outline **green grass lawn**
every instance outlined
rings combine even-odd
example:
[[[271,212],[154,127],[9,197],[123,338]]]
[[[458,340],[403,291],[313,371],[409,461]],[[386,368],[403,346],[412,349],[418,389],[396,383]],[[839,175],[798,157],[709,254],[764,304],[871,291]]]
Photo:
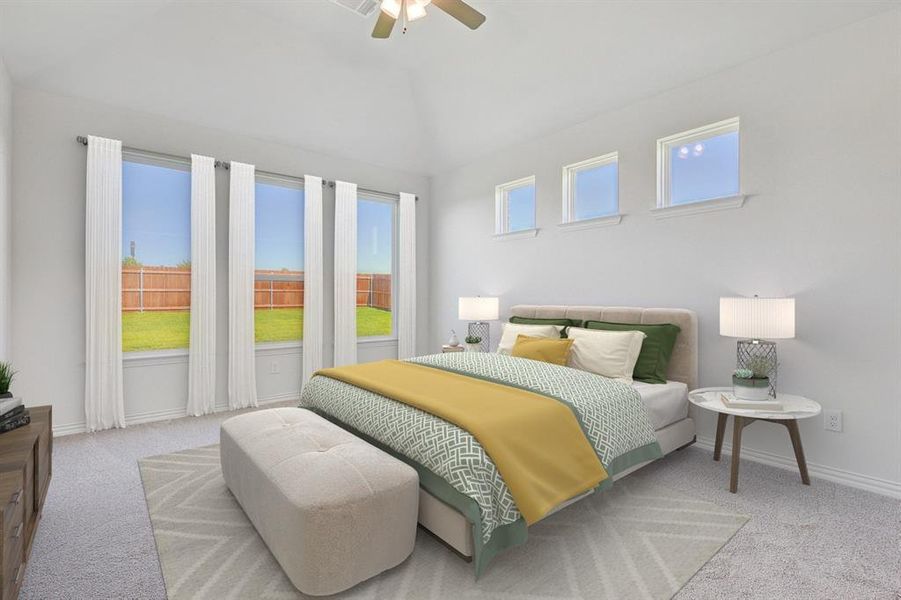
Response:
[[[128,312],[122,314],[123,342],[123,352],[187,348],[189,337],[189,311],[159,311],[157,312]],[[304,310],[297,308],[283,308],[281,309],[259,309],[255,311],[255,339],[257,343],[294,341],[302,339],[303,321],[302,314]],[[368,307],[357,307],[357,329],[359,337],[386,336],[391,334],[391,312]]]
[[[392,314],[390,311],[367,307],[357,307],[357,337],[386,336],[391,335],[392,329]]]
[[[122,317],[122,343],[124,352],[187,348],[189,340],[189,311],[165,311],[149,312],[123,312]]]
[[[302,339],[303,323],[303,308],[282,308],[278,309],[255,309],[255,339],[256,343],[297,341]]]

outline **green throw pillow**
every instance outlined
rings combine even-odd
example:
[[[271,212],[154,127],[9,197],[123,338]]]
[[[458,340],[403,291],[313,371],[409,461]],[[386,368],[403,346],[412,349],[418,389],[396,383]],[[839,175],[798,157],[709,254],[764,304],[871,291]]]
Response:
[[[677,336],[681,330],[678,326],[671,324],[628,324],[597,321],[585,321],[585,327],[589,329],[617,331],[640,331],[646,334],[633,373],[633,379],[648,383],[666,383],[667,368],[669,363]]]
[[[510,318],[509,322],[516,324],[539,325],[546,325],[561,326],[564,328],[561,332],[561,338],[566,338],[567,336],[566,331],[568,327],[577,327],[581,326],[581,321],[576,319],[556,318],[530,318],[514,316]]]

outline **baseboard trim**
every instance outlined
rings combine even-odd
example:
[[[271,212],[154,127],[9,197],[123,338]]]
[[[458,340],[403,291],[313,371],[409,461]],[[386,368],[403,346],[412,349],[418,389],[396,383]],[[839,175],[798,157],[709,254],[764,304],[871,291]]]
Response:
[[[126,426],[129,426],[186,417],[186,407],[129,414],[125,415]],[[86,423],[82,421],[74,423],[57,425],[53,426],[53,436],[58,437],[86,432]],[[258,404],[262,406],[289,401],[299,401],[300,396],[298,392],[280,394],[258,399]],[[217,405],[214,409],[214,413],[226,412],[230,410],[227,405]]]
[[[257,401],[259,405],[266,405],[270,404],[290,401],[300,403],[300,393],[287,393],[285,394],[274,395]]]
[[[186,408],[178,408],[176,409],[170,409],[155,411],[149,411],[125,416],[126,425],[128,426],[163,420],[169,420],[174,418],[178,418],[186,416]]]
[[[901,500],[901,483],[861,474],[814,463],[808,461],[807,465],[809,473],[812,477],[816,477],[851,487],[872,492]],[[779,468],[797,472],[797,463],[793,457],[788,457],[760,450],[741,448],[741,458]],[[714,447],[714,439],[698,435],[696,446],[712,451]],[[723,443],[723,453],[731,456],[731,443]]]
[[[61,425],[53,425],[52,432],[54,437],[59,437],[76,434],[84,433],[86,430],[85,422],[80,422]]]

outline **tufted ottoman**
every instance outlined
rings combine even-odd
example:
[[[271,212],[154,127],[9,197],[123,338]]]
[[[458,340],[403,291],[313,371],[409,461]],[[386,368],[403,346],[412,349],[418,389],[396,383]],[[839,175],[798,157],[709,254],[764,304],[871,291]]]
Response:
[[[293,584],[304,594],[325,595],[340,592],[399,564],[412,553],[416,533],[419,490],[417,473],[412,468],[310,411],[298,408],[276,408],[236,416],[222,423],[220,435],[221,464],[225,482]]]

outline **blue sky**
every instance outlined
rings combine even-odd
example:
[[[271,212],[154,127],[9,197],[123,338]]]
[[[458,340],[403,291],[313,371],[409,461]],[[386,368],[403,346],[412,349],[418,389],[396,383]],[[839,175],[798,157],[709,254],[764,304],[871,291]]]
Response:
[[[257,269],[290,270],[303,270],[304,259],[303,242],[304,220],[304,194],[302,189],[288,187],[258,182],[255,187],[255,261]]]
[[[357,272],[362,273],[390,273],[391,271],[394,228],[394,203],[362,199],[358,203],[358,233]]]
[[[123,161],[123,234],[122,257],[130,256],[130,242],[135,241],[135,257],[145,265],[175,265],[190,258],[190,172],[176,169],[132,162]]]
[[[680,204],[719,197],[733,196],[739,194],[739,132],[730,132],[697,142],[676,146],[671,149],[671,204]],[[702,148],[695,148],[699,143]]]
[[[175,265],[190,258],[190,172],[177,169],[123,161],[123,232],[122,257],[130,256],[130,242],[135,241],[136,257],[144,265]],[[303,247],[304,209],[302,190],[258,181],[256,185],[255,236],[255,268],[302,270],[304,259]],[[358,273],[391,273],[394,227],[394,204],[361,198],[358,204]]]
[[[618,213],[617,200],[618,172],[617,163],[614,162],[603,166],[576,172],[575,183],[575,218],[579,220],[614,214]]]
[[[507,195],[508,230],[512,232],[527,229],[531,229],[535,227],[535,186],[530,184],[510,190]]]

